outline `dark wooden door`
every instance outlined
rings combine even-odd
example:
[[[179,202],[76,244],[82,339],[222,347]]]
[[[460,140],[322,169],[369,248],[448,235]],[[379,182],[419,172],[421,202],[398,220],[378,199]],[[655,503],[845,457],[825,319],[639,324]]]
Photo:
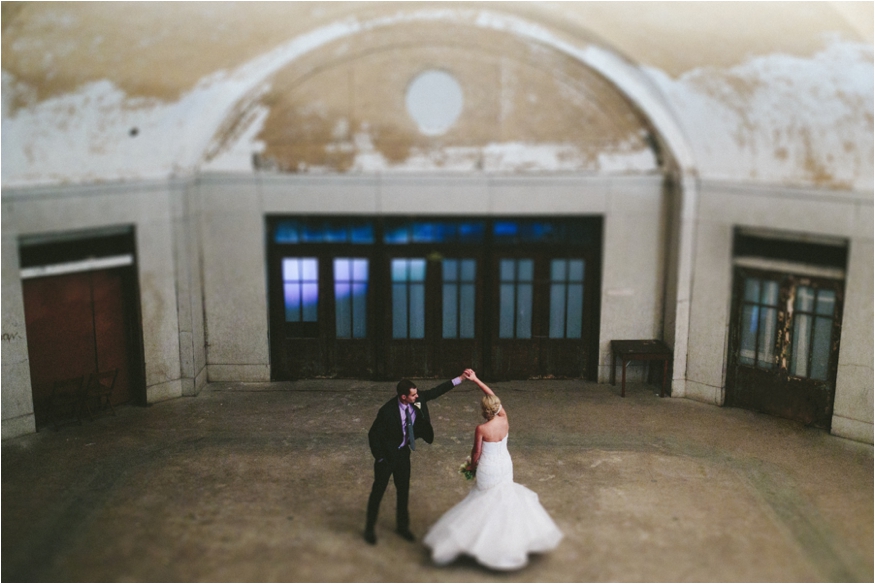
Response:
[[[437,309],[434,291],[437,274],[437,262],[431,261],[423,254],[418,255],[414,252],[388,256],[383,272],[389,275],[384,314],[385,375],[390,378],[405,377],[433,377],[432,351],[432,340],[435,334],[435,324]]]
[[[493,265],[493,295],[490,338],[491,374],[500,379],[551,378],[587,378],[592,356],[589,352],[593,333],[593,298],[597,292],[594,279],[587,274],[587,266],[592,264],[584,250],[564,253],[546,251],[538,253],[519,254],[507,253],[498,254]]]
[[[370,255],[361,249],[347,249],[337,246],[302,246],[292,249],[272,248],[269,266],[271,284],[270,288],[272,376],[275,381],[317,377],[373,377],[375,373],[376,329],[377,320],[374,316],[374,285],[372,280],[373,262]]]
[[[754,410],[828,429],[831,423],[838,356],[843,290],[842,282],[837,280],[747,268],[736,268],[734,282],[725,405]]]
[[[482,370],[482,320],[483,308],[481,304],[482,276],[482,258],[477,247],[452,252],[435,258],[434,267],[435,277],[432,284],[437,303],[432,324],[434,332],[432,343],[432,373],[438,377],[448,377],[457,375],[467,368]]]
[[[131,268],[122,268],[29,279],[23,281],[24,302],[29,358],[36,422],[38,427],[46,422],[46,406],[54,381],[114,369],[120,370],[110,399],[114,405],[142,399],[137,384],[137,350],[135,316],[130,289]]]

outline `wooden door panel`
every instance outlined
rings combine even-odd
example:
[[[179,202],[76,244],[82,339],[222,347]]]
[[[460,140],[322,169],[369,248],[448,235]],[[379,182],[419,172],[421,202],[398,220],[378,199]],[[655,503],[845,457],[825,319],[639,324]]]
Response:
[[[90,279],[90,274],[72,274],[23,281],[23,288],[28,350],[36,422],[38,427],[46,421],[47,403],[54,381],[88,374],[95,369],[95,350]]]
[[[95,344],[97,348],[96,369],[100,371],[119,369],[110,401],[115,405],[128,402],[135,398],[131,380],[131,371],[129,366],[131,349],[129,345],[128,323],[126,318],[125,295],[123,274],[119,271],[92,272],[94,306]]]
[[[359,340],[337,339],[327,361],[333,364],[332,375],[339,377],[348,377],[371,378],[375,375],[374,367],[373,342],[366,340]]]

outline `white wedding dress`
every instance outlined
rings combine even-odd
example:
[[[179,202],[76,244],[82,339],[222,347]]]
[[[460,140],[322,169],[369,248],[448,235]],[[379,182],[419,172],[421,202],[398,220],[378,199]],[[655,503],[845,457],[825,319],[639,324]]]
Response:
[[[513,464],[507,448],[507,436],[499,442],[483,442],[474,485],[466,498],[445,513],[425,536],[424,542],[432,551],[432,560],[439,565],[449,564],[460,554],[470,555],[483,565],[496,570],[512,570],[524,567],[528,561],[528,554],[550,551],[556,547],[563,536],[554,522],[540,503],[538,495],[524,486],[513,482]]]

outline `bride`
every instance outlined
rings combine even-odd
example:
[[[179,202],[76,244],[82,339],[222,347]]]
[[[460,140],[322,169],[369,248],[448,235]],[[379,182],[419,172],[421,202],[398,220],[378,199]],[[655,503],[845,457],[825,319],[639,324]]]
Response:
[[[496,570],[511,570],[525,567],[530,552],[545,552],[555,548],[563,536],[540,502],[537,494],[524,486],[513,482],[513,465],[507,446],[509,427],[507,413],[495,393],[469,370],[467,378],[477,384],[485,394],[481,402],[482,415],[487,421],[477,426],[471,456],[472,465],[476,468],[476,484],[464,499],[444,514],[425,536],[424,542],[432,551],[432,559],[436,564],[443,565],[450,563],[460,554],[470,555],[483,565]]]

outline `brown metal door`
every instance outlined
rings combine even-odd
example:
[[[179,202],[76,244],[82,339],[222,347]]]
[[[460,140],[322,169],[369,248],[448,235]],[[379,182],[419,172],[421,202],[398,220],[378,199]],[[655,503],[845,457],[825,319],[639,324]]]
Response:
[[[725,405],[750,409],[828,429],[831,422],[838,355],[842,304],[842,282],[837,280],[738,267],[735,272]]]
[[[38,427],[46,422],[46,404],[54,381],[114,369],[120,370],[110,399],[114,405],[129,402],[137,397],[134,382],[135,344],[132,340],[134,312],[126,285],[126,269],[115,269],[27,279],[23,281],[23,289],[28,348],[36,423]]]

